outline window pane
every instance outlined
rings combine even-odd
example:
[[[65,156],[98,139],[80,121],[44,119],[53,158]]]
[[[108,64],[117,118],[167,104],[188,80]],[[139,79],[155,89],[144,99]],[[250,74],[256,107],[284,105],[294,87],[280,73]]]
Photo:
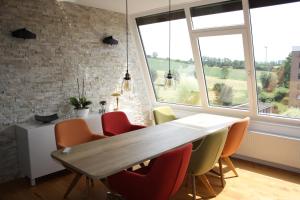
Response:
[[[175,76],[176,87],[172,89],[165,89],[164,86],[165,76],[168,70],[168,60],[169,52],[168,48],[169,36],[168,31],[169,26],[168,21],[156,23],[141,25],[139,26],[140,34],[142,40],[150,74],[156,97],[158,102],[164,102],[181,104],[192,105],[200,105],[200,94],[198,84],[196,77],[195,69],[188,31],[187,24],[185,19],[172,20],[171,31],[171,38],[173,38],[171,42],[171,70]]]
[[[257,83],[258,102],[259,114],[272,115],[284,117],[300,118],[300,82],[299,77],[300,71],[299,67],[300,61],[300,28],[298,25],[298,20],[300,17],[300,2],[295,3],[289,3],[278,5],[254,8],[250,10],[251,14],[253,41],[254,47],[255,63]]]
[[[204,71],[208,93],[209,103],[212,106],[219,106],[232,108],[245,110],[248,109],[247,75],[245,69],[244,54],[242,34],[235,34],[233,35],[212,36],[199,38],[199,43],[202,59],[202,63]]]
[[[196,7],[191,8],[191,13],[193,25],[194,29],[199,29],[208,28],[219,27],[236,25],[240,25],[244,23],[244,20],[242,8],[242,4],[241,0],[236,0],[232,1],[224,2],[212,4]]]

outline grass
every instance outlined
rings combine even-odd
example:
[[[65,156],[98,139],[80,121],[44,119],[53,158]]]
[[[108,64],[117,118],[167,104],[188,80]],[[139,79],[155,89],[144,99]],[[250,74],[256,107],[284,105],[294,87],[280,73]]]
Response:
[[[167,59],[155,58],[148,58],[149,67],[153,70],[157,72],[157,78],[154,84],[157,97],[159,101],[172,103],[194,105],[201,105],[200,96],[201,91],[199,91],[198,81],[195,77],[195,65],[187,63],[173,60],[171,61],[172,71],[175,71],[179,74],[180,80],[176,86],[176,90],[165,90],[163,86],[164,84],[164,76],[168,69],[169,64]],[[204,69],[206,82],[208,89],[208,94],[211,104],[215,103],[216,97],[213,88],[216,83],[223,83],[233,88],[233,100],[232,104],[235,105],[248,104],[248,97],[247,74],[245,69],[237,69],[229,68],[229,72],[226,79],[222,79],[222,68],[218,67],[211,67],[205,66]],[[300,109],[294,108],[290,108],[280,102],[274,102],[272,103],[278,107],[279,114],[294,117],[300,117]],[[259,77],[265,71],[256,71],[256,77]],[[257,85],[261,88],[261,83],[258,78]]]

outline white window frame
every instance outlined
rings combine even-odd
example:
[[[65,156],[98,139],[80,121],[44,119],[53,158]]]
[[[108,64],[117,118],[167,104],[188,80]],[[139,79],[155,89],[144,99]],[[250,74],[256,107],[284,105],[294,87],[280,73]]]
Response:
[[[254,61],[253,45],[251,29],[250,14],[248,0],[242,0],[244,19],[244,24],[240,25],[221,27],[201,29],[193,29],[190,9],[192,7],[204,5],[221,2],[225,0],[205,0],[203,1],[190,3],[182,5],[178,5],[172,6],[172,10],[184,9],[188,28],[195,65],[195,69],[198,79],[201,101],[202,105],[200,106],[184,105],[169,103],[164,103],[156,101],[155,92],[151,80],[144,51],[143,45],[141,41],[137,24],[135,19],[139,17],[166,12],[168,11],[168,7],[163,8],[132,15],[130,19],[130,23],[137,46],[141,69],[147,88],[147,92],[152,106],[169,105],[175,109],[189,112],[212,112],[217,114],[243,117],[250,116],[253,121],[259,121],[283,124],[286,124],[299,126],[300,120],[295,118],[289,118],[278,116],[258,114],[256,79],[256,75]],[[228,35],[230,34],[242,34],[243,40],[245,63],[245,69],[247,74],[248,96],[248,100],[249,106],[248,110],[241,110],[229,108],[215,107],[209,105],[208,100],[208,96],[204,73],[202,69],[201,55],[198,43],[198,38],[203,36],[224,35]]]

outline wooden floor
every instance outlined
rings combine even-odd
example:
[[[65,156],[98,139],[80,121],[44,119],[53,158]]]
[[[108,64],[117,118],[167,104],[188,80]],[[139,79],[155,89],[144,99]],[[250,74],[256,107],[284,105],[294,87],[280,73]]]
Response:
[[[229,178],[234,174],[228,171],[225,175],[226,184],[224,189],[220,188],[220,183],[218,179],[212,176],[208,176],[209,179],[218,195],[212,199],[221,200],[300,200],[300,174],[293,173],[260,165],[240,160],[233,160],[234,163],[240,176],[239,177]],[[38,179],[36,187],[30,187],[28,179],[20,179],[0,185],[0,200],[52,200],[63,199],[62,197],[74,175],[66,171],[64,171]],[[85,189],[85,181],[83,178],[68,198],[69,200],[87,199],[87,192]],[[104,199],[107,189],[103,186],[101,182],[97,182],[90,192],[89,199],[95,199],[99,200]],[[185,182],[180,190],[172,200],[192,200],[191,191],[192,193],[191,184],[189,187],[185,187]],[[204,188],[199,181],[197,187],[198,199],[209,199],[207,191]]]

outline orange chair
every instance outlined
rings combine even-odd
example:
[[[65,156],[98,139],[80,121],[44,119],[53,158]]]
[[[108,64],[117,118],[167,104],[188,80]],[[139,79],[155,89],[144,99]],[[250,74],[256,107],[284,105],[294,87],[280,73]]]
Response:
[[[237,122],[230,127],[229,130],[225,145],[220,158],[219,161],[219,167],[221,179],[222,186],[224,186],[224,176],[222,168],[222,160],[224,160],[229,168],[233,171],[236,176],[238,176],[238,175],[232,162],[229,157],[234,154],[240,146],[241,143],[247,131],[249,124],[250,119],[251,118],[247,117]]]
[[[69,120],[63,121],[55,125],[55,132],[56,144],[58,149],[69,147],[80,144],[88,142],[99,139],[105,138],[105,136],[98,135],[91,132],[86,123],[83,119],[73,119]]]
[[[100,139],[105,138],[105,136],[98,135],[91,132],[86,123],[83,119],[72,119],[70,120],[66,120],[56,124],[55,127],[55,134],[57,149],[65,148],[84,143]],[[73,180],[64,195],[64,198],[67,198],[68,195],[72,190],[78,182],[82,175],[77,173],[76,174]],[[88,188],[89,186],[89,182],[90,180],[92,185],[93,185],[93,181],[87,177],[86,178]]]

